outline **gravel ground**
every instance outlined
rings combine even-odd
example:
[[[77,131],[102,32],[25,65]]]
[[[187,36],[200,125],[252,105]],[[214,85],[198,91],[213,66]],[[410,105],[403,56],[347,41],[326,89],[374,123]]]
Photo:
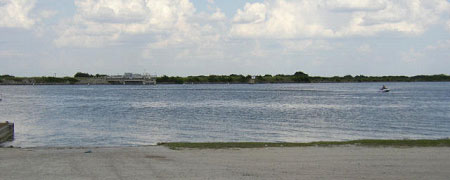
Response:
[[[142,147],[85,148],[0,148],[0,179],[11,180],[18,179],[46,179],[50,180],[69,179],[450,179],[450,148],[446,147],[418,148],[369,147],[349,146],[323,147],[277,148],[233,149],[195,149],[173,150],[160,146],[146,146]]]

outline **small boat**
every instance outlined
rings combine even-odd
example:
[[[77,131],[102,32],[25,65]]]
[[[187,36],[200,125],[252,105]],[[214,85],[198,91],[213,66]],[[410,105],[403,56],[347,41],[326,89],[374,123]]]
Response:
[[[384,85],[383,85],[381,89],[380,87],[380,91],[383,92],[388,92],[391,90],[389,89]]]

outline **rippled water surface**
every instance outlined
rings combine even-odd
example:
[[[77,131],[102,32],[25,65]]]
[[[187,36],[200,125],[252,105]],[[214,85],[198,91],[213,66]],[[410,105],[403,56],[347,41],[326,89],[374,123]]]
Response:
[[[167,85],[143,86],[0,86],[0,93],[3,99],[0,103],[0,121],[11,121],[15,123],[15,140],[7,145],[27,147],[44,146],[115,146],[146,145],[166,141],[189,141],[194,142],[217,141],[275,141],[304,142],[324,140],[347,140],[367,138],[450,138],[450,83],[438,83],[385,83],[392,91],[388,93],[378,93],[381,83],[302,84],[214,85]]]

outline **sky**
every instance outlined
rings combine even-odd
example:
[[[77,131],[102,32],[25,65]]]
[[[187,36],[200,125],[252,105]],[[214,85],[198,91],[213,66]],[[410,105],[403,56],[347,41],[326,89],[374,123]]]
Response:
[[[373,76],[394,75],[450,74],[450,0],[249,0],[0,0],[0,73],[21,76],[72,76],[77,72],[85,72],[93,74],[121,74],[128,72],[171,76],[249,74],[253,75],[276,74],[292,74],[299,70],[314,76],[368,75]]]

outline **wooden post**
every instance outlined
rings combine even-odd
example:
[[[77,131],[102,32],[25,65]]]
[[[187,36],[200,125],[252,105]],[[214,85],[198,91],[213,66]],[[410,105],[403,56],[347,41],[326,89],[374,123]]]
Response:
[[[10,141],[13,140],[14,136],[14,123],[11,123],[7,121],[4,123],[0,123],[0,143],[2,143],[6,141]]]

